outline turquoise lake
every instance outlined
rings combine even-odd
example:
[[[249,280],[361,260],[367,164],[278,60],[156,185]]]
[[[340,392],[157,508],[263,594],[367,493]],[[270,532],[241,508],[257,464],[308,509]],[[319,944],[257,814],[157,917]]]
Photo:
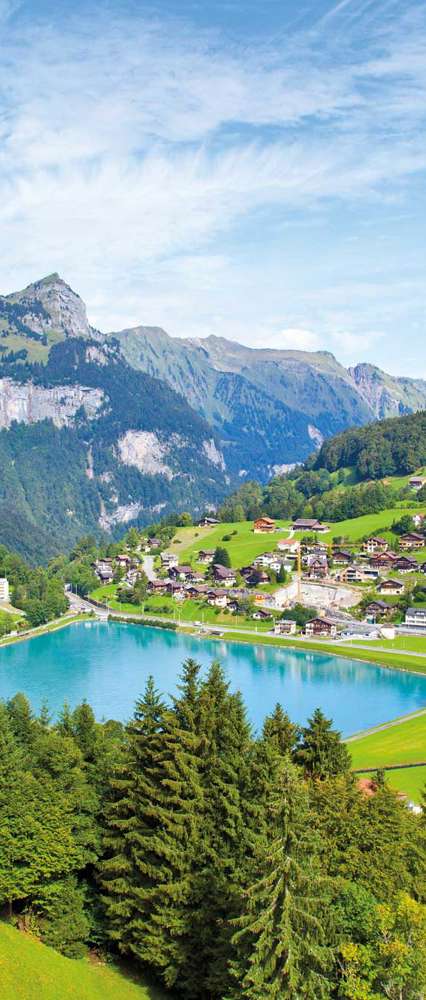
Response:
[[[66,700],[73,706],[85,698],[92,706],[98,718],[116,718],[124,721],[131,715],[135,699],[142,692],[148,675],[153,674],[157,688],[166,695],[175,693],[180,666],[187,657],[195,657],[205,669],[215,657],[221,661],[232,689],[241,689],[252,723],[259,729],[266,714],[280,701],[294,721],[303,723],[318,705],[333,719],[337,727],[346,735],[426,706],[426,677],[325,654],[201,639],[158,629],[115,623],[81,623],[0,650],[0,698],[8,698],[20,690],[27,695],[37,710],[45,698],[55,714]]]

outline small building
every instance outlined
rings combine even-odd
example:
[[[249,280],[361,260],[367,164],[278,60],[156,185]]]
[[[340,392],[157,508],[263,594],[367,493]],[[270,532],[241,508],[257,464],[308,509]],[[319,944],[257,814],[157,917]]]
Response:
[[[0,602],[5,603],[9,601],[10,592],[8,579],[5,577],[0,577]]]
[[[208,565],[213,563],[214,554],[214,550],[205,550],[201,549],[198,554],[197,558],[197,562],[198,562],[204,565]]]
[[[214,606],[219,608],[223,608],[227,607],[230,599],[229,594],[225,589],[214,589],[209,592],[207,599],[209,605]]]
[[[275,520],[267,516],[262,516],[255,520],[253,529],[254,533],[270,533],[275,532],[276,528],[276,524]]]
[[[409,532],[402,535],[399,540],[400,547],[405,550],[414,549],[420,549],[426,546],[426,541],[423,535],[416,532]]]
[[[362,547],[363,551],[369,554],[384,553],[388,551],[389,545],[387,541],[380,536],[374,536],[369,538],[362,543]]]
[[[332,556],[334,562],[336,566],[347,566],[352,562],[353,558],[351,553],[344,550],[338,549],[333,551]]]
[[[189,565],[178,565],[169,567],[169,574],[170,578],[181,581],[188,580],[193,578],[193,568]]]
[[[178,565],[179,561],[177,554],[169,552],[163,552],[161,555],[161,560],[162,566],[168,569],[176,567]]]
[[[335,622],[328,618],[316,617],[306,623],[304,630],[305,636],[324,636],[333,638],[337,635],[337,630]]]
[[[417,572],[419,565],[415,559],[411,557],[405,556],[399,556],[395,561],[392,568],[399,572],[403,574],[413,572]]]
[[[181,601],[186,599],[187,594],[183,583],[177,580],[178,581],[168,581],[166,589],[168,594],[175,600]]]
[[[236,580],[235,572],[231,569],[220,564],[213,564],[213,576],[214,580],[219,582],[223,584],[223,586],[230,587],[235,586]]]
[[[292,531],[304,531],[316,533],[323,533],[328,531],[329,529],[327,525],[322,523],[317,519],[299,518],[292,523]]]
[[[365,610],[368,617],[374,618],[375,620],[379,617],[387,617],[392,614],[395,609],[390,605],[383,601],[377,600],[372,600],[368,605]]]
[[[377,588],[378,593],[386,595],[394,596],[402,594],[404,591],[404,585],[401,581],[394,579],[387,579],[382,581],[381,581]]]
[[[150,549],[157,549],[161,547],[162,543],[161,539],[157,537],[152,537],[147,539],[147,544]]]
[[[409,486],[416,491],[421,489],[426,483],[426,477],[422,476],[414,476],[409,479]]]
[[[168,584],[166,580],[155,579],[149,582],[147,588],[150,593],[154,595],[163,594],[168,590]]]
[[[290,558],[296,557],[300,546],[300,542],[296,539],[292,538],[287,538],[278,540],[277,545],[277,549],[284,554]]]
[[[220,523],[219,519],[209,516],[204,516],[199,522],[199,526],[206,527],[212,527],[217,525]]]
[[[411,627],[426,629],[426,608],[409,608],[406,613],[405,620],[405,625]]]
[[[252,619],[262,621],[271,620],[273,616],[272,616],[271,612],[269,612],[263,609],[259,608],[259,609],[255,610],[252,616]]]
[[[123,568],[124,568],[130,565],[132,560],[130,556],[126,554],[120,554],[116,556],[116,561],[119,566]]]
[[[317,580],[326,578],[328,574],[328,565],[327,556],[321,553],[319,554],[308,554],[307,561],[306,574],[309,579]]]
[[[296,622],[291,619],[282,619],[274,624],[274,635],[292,635],[296,634]]]

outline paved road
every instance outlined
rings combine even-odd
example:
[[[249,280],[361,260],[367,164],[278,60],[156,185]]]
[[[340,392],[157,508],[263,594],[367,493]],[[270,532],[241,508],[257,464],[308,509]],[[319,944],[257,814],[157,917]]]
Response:
[[[156,580],[156,574],[154,568],[154,557],[150,555],[145,555],[142,561],[143,565],[143,569],[147,577],[150,582]]]

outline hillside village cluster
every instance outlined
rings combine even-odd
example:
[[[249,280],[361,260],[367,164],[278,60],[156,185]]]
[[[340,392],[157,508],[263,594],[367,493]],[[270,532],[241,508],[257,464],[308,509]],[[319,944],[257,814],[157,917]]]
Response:
[[[407,598],[426,571],[426,561],[421,562],[420,551],[426,548],[425,514],[413,515],[413,529],[399,535],[395,552],[386,538],[379,536],[368,537],[356,543],[327,543],[320,538],[330,530],[328,525],[311,518],[300,518],[294,521],[285,538],[276,537],[283,531],[271,517],[259,517],[253,524],[252,533],[271,537],[271,548],[256,557],[250,565],[235,569],[216,560],[218,550],[200,548],[190,563],[181,563],[176,552],[169,550],[161,537],[142,537],[136,551],[124,551],[113,559],[98,559],[92,568],[102,585],[118,581],[116,597],[123,602],[128,601],[135,585],[143,576],[144,553],[150,555],[156,568],[146,583],[146,605],[151,597],[171,598],[178,605],[190,600],[232,615],[271,623],[271,632],[276,635],[293,635],[300,631],[306,637],[334,637],[359,633],[371,638],[381,635],[391,638],[393,623],[398,620],[406,631],[426,632],[426,606],[407,607]],[[319,613],[301,624],[291,612],[300,600],[301,584],[316,584],[316,594],[326,593],[327,585],[348,587],[353,590],[354,600],[351,615],[334,614],[331,608],[319,609],[318,599],[312,603]],[[297,578],[300,592],[286,599],[285,592],[290,581]],[[214,527],[221,523],[212,517],[200,521],[200,527]]]

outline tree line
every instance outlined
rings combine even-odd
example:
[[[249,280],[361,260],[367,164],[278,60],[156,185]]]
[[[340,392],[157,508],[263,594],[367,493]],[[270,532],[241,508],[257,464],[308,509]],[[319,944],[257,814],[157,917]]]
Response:
[[[45,707],[37,717],[21,694],[0,707],[0,899],[12,918],[70,957],[80,957],[88,946],[125,955],[153,972],[173,996],[197,1000],[261,1000],[265,998],[369,1000],[419,1000],[426,990],[426,920],[425,916],[426,824],[424,816],[414,816],[387,786],[383,774],[376,774],[375,794],[366,798],[351,772],[349,752],[330,722],[318,709],[304,727],[297,727],[278,704],[258,735],[252,731],[240,693],[231,693],[221,666],[215,661],[205,677],[197,663],[188,659],[183,667],[176,697],[165,701],[150,678],[127,727],[114,722],[97,723],[86,702],[71,712],[67,705],[53,723]]]

